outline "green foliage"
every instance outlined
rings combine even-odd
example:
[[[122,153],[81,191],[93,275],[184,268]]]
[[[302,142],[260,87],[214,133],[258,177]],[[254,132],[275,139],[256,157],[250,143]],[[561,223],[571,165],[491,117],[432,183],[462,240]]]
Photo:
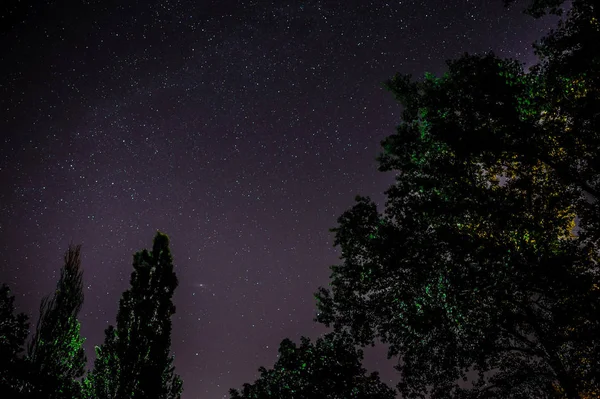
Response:
[[[83,346],[84,339],[80,335],[80,325],[77,316],[84,301],[80,252],[81,246],[68,248],[65,254],[64,265],[61,269],[60,277],[54,294],[42,300],[40,308],[40,316],[32,339],[28,347],[27,359],[31,372],[29,389],[34,397],[55,398],[72,398],[80,396],[80,387],[77,378],[82,377],[85,371],[86,358]]]
[[[307,337],[301,337],[301,343],[299,347],[288,339],[284,339],[280,345],[278,359],[273,368],[268,370],[263,367],[259,367],[260,377],[252,384],[244,384],[242,391],[230,389],[230,398],[235,399],[277,399],[281,398],[298,399],[348,399],[352,398],[371,399],[394,399],[394,391],[381,382],[377,373],[366,375],[366,371],[361,365],[362,351],[355,349],[349,336],[342,334],[330,334],[318,339],[313,345]]]
[[[173,359],[170,352],[171,316],[176,312],[171,298],[178,284],[177,278],[174,272],[168,237],[160,232],[155,235],[152,251],[144,250],[135,254],[133,264],[134,271],[131,276],[131,288],[123,293],[118,311],[116,328],[110,326],[105,332],[105,343],[96,350],[97,355],[93,371],[87,376],[88,395],[97,399],[119,398],[124,397],[135,399],[173,399],[180,398],[182,390],[182,382],[179,376],[174,374]]]
[[[600,285],[598,264],[600,147],[599,121],[600,36],[593,6],[584,1],[574,1],[566,21],[537,47],[541,62],[527,73],[517,61],[500,59],[493,54],[464,56],[448,63],[448,73],[439,79],[429,75],[422,81],[413,81],[410,76],[397,75],[386,84],[404,108],[398,132],[383,141],[384,152],[379,158],[380,170],[397,172],[396,183],[386,191],[387,200],[383,214],[369,198],[358,197],[356,205],[341,216],[335,231],[335,245],[340,246],[343,264],[332,266],[330,289],[320,288],[316,295],[320,313],[316,319],[339,332],[348,331],[359,345],[370,345],[378,338],[390,345],[389,356],[401,358],[396,368],[402,373],[398,389],[405,398],[551,398],[561,391],[565,398],[577,398],[598,390],[600,363]],[[575,217],[581,218],[579,236],[572,234]],[[476,374],[468,385],[458,383],[469,378],[469,372]],[[553,3],[537,1],[536,7]]]
[[[92,399],[111,399],[117,397],[117,383],[120,373],[120,367],[116,344],[117,340],[117,332],[113,326],[109,326],[105,331],[105,339],[103,345],[95,348],[96,356],[94,363],[94,369],[88,374],[84,380],[85,392],[85,397]]]

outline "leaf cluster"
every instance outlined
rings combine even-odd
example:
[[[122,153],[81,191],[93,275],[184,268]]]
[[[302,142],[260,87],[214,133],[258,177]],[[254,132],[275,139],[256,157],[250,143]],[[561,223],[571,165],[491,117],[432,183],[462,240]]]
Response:
[[[367,375],[365,370],[361,365],[362,351],[356,349],[349,336],[340,334],[327,334],[312,344],[309,338],[301,337],[301,343],[299,347],[289,339],[285,339],[280,343],[278,359],[273,368],[268,370],[263,367],[259,368],[260,376],[253,384],[244,384],[241,391],[230,389],[231,399],[272,399],[279,398],[302,399],[346,399],[353,398],[376,399],[394,399],[394,391],[381,382],[376,372]]]

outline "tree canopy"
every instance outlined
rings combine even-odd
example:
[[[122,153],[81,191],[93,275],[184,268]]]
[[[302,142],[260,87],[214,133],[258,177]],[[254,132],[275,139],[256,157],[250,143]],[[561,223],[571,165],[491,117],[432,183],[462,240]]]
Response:
[[[494,54],[467,55],[448,63],[448,72],[440,78],[428,74],[420,81],[398,74],[386,84],[403,106],[402,121],[395,134],[384,140],[379,170],[396,172],[396,183],[386,191],[387,201],[382,213],[368,197],[358,197],[356,205],[339,217],[334,243],[340,247],[343,264],[332,266],[331,285],[316,292],[320,312],[317,320],[339,331],[348,331],[356,342],[366,346],[378,338],[390,345],[389,357],[399,357],[400,382],[397,389],[407,398],[519,398],[582,397],[598,391],[600,312],[598,253],[599,115],[598,84],[600,60],[598,46],[600,31],[593,2],[575,0],[561,25],[537,45],[540,63],[527,72],[518,61],[498,59]],[[562,2],[542,1],[533,3],[532,13],[545,7]],[[578,218],[579,232],[573,231]]]
[[[352,398],[371,399],[392,399],[396,396],[394,391],[381,382],[376,372],[367,375],[365,369],[360,365],[363,355],[361,350],[356,349],[347,335],[339,334],[327,334],[322,338],[317,339],[315,343],[311,343],[309,338],[301,337],[301,343],[299,347],[287,338],[280,343],[278,359],[272,369],[259,368],[260,378],[252,384],[244,384],[242,391],[230,390],[231,399],[277,399],[281,398],[298,399],[348,399]]]
[[[179,376],[174,373],[173,358],[170,354],[171,317],[175,312],[172,298],[178,282],[173,266],[173,260],[169,247],[168,235],[158,232],[154,238],[152,251],[145,250],[135,253],[133,259],[133,270],[130,281],[131,288],[123,293],[118,311],[116,328],[110,325],[105,332],[105,343],[96,349],[97,357],[86,384],[89,390],[88,395],[97,399],[110,398],[153,399],[176,399],[181,396],[182,382]]]

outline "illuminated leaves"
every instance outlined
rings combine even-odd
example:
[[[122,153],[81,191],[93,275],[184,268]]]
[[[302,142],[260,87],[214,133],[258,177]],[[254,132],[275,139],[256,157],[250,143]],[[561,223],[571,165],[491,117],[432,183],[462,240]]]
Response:
[[[85,371],[86,359],[83,346],[84,338],[80,336],[80,325],[77,316],[84,302],[81,263],[81,245],[68,248],[64,257],[64,264],[60,271],[60,277],[52,296],[45,297],[40,307],[40,314],[36,329],[28,347],[27,358],[33,372],[32,389],[35,394],[50,398],[80,395],[79,383],[76,378],[82,377]]]

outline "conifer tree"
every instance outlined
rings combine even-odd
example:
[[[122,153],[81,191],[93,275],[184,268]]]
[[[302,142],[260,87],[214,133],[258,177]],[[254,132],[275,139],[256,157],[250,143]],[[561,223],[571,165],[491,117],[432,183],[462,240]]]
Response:
[[[169,240],[166,235],[159,232],[155,236],[152,251],[145,250],[135,253],[133,263],[134,270],[131,276],[130,289],[123,293],[118,311],[116,328],[110,325],[105,332],[105,343],[96,349],[97,357],[92,371],[89,376],[90,395],[98,399],[179,399],[182,391],[182,382],[179,376],[174,373],[173,358],[170,353],[171,316],[176,312],[171,298],[178,284],[176,275],[173,270],[173,261],[169,247]]]
[[[75,398],[81,395],[80,383],[76,379],[84,375],[86,360],[83,345],[84,339],[80,335],[80,324],[77,317],[84,300],[80,252],[81,246],[69,246],[64,257],[64,262],[54,294],[43,298],[40,307],[40,314],[34,335],[28,346],[27,358],[30,371],[31,397],[38,398]]]

